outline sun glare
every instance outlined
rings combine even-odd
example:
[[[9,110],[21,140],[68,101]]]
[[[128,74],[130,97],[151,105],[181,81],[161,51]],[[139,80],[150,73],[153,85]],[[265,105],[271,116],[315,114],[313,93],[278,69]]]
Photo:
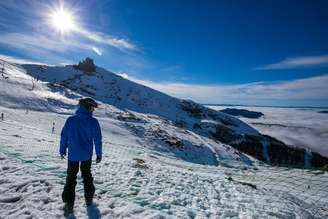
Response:
[[[61,8],[53,12],[50,17],[50,21],[53,26],[62,33],[66,33],[71,31],[75,29],[76,27],[76,25],[74,21],[74,18],[70,12],[66,10]]]

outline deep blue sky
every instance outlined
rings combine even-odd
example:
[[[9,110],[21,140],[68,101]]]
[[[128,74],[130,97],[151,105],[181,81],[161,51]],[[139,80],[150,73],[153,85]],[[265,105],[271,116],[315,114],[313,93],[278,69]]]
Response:
[[[194,82],[213,83],[219,82],[230,83],[236,83],[263,80],[275,80],[299,78],[324,73],[328,68],[303,69],[278,71],[252,71],[255,67],[281,61],[288,57],[311,56],[323,55],[327,53],[328,49],[328,1],[253,1],[249,0],[245,1],[178,1],[174,0],[162,1],[123,1],[114,2],[106,5],[103,10],[113,14],[109,28],[126,35],[139,43],[150,57],[169,65],[177,65],[182,67],[187,77]],[[165,74],[160,78],[165,80]]]
[[[176,83],[187,85],[191,92],[204,86],[225,95],[214,98],[205,98],[212,92],[204,91],[204,97],[197,97],[190,93],[190,98],[202,102],[231,102],[242,103],[244,98],[231,97],[231,101],[226,101],[229,93],[240,93],[247,96],[251,104],[294,105],[328,105],[328,91],[320,88],[322,81],[327,80],[328,66],[328,1],[312,0],[303,1],[299,0],[260,0],[256,1],[248,0],[233,1],[213,0],[202,1],[170,0],[160,0],[60,1],[66,10],[73,13],[76,21],[83,31],[73,31],[63,36],[58,33],[45,21],[48,14],[58,8],[59,1],[19,1],[3,0],[0,4],[0,53],[7,56],[54,64],[75,62],[87,56],[92,57],[98,65],[119,73],[126,73],[129,77],[174,95],[186,98],[189,96],[175,91],[171,85]],[[277,96],[272,85],[278,85],[279,91],[286,89],[286,99],[282,93]],[[255,92],[268,93],[267,98],[256,96]],[[298,95],[307,88],[311,95]],[[95,47],[101,51],[101,55],[95,53],[90,47]],[[89,38],[91,32],[102,39]],[[308,87],[306,80],[311,81],[315,86]],[[223,85],[224,91],[213,89]],[[124,40],[116,44],[116,40]],[[55,44],[61,42],[61,47]],[[257,87],[252,86],[255,81]],[[320,94],[314,93],[321,90]],[[29,35],[28,39],[23,35]],[[40,45],[33,41],[39,41]]]

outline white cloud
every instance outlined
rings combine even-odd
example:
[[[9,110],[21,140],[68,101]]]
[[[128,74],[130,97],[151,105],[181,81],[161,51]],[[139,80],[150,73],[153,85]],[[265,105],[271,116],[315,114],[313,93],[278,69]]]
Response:
[[[118,75],[125,79],[129,79],[127,78],[129,77],[127,73],[118,73]]]
[[[328,101],[328,74],[325,75],[288,81],[268,82],[261,82],[242,84],[220,85],[206,85],[177,83],[161,83],[138,79],[129,77],[130,79],[136,82],[179,98],[191,99],[203,103],[244,103],[259,104],[269,100],[272,102],[276,101],[293,100],[324,100]]]
[[[0,54],[0,59],[3,60],[4,60],[11,63],[22,64],[32,64],[45,65],[49,65],[49,64],[41,62],[36,61],[29,59],[25,59],[17,57],[4,55]]]
[[[0,35],[0,45],[16,49],[22,52],[31,57],[41,58],[44,60],[51,60],[51,64],[64,63],[74,63],[74,61],[63,58],[62,54],[72,52],[89,51],[91,50],[95,52],[99,55],[102,54],[100,50],[95,47],[76,41],[64,38],[55,38],[51,36],[42,35],[36,34],[12,33],[8,33]]]
[[[279,62],[258,67],[253,70],[265,70],[284,69],[304,68],[307,67],[313,67],[328,66],[328,55],[323,55],[321,56],[311,56],[301,57],[287,58]]]
[[[92,49],[94,52],[100,56],[102,56],[102,52],[96,47],[92,47]]]
[[[95,42],[112,46],[121,50],[127,49],[128,50],[136,50],[137,48],[137,46],[133,44],[126,39],[121,38],[117,38],[103,33],[98,32],[94,32],[84,29],[80,27],[80,28],[73,29],[78,33],[79,33],[84,37]]]
[[[27,56],[32,57],[39,60],[41,59],[45,62],[52,64],[65,63],[74,63],[74,61],[67,59],[57,53],[77,51],[82,49],[86,49],[90,50],[90,48],[79,44],[75,42],[71,42],[64,40],[53,39],[50,37],[39,35],[28,34],[16,33],[9,33],[7,34],[0,35],[0,43],[7,47],[16,48],[20,53],[24,53]]]
[[[318,113],[319,109],[305,109],[293,108],[259,107],[251,107],[239,106],[234,108],[263,112],[264,116],[257,119],[241,118],[240,119],[246,122],[254,127],[262,133],[269,135],[283,141],[287,144],[303,148],[309,148],[313,151],[319,152],[323,155],[328,157],[328,149],[327,145],[328,139],[328,117],[324,114]],[[226,108],[226,106],[209,106],[216,110],[220,110]]]
[[[120,38],[107,33],[93,31],[77,22],[75,26],[71,27],[70,31],[64,34],[59,34],[54,27],[50,26],[49,14],[61,7],[65,8],[78,18],[80,7],[73,7],[69,4],[65,5],[63,1],[47,3],[35,1],[23,1],[19,4],[10,1],[0,2],[0,13],[5,16],[0,16],[0,27],[4,30],[0,34],[0,47],[5,48],[14,49],[20,53],[24,53],[24,55],[36,58],[42,57],[48,60],[54,60],[55,63],[67,62],[67,60],[63,60],[62,55],[72,52],[78,52],[82,50],[87,51],[92,51],[99,55],[103,54],[103,50],[108,48],[103,46],[111,46],[107,49],[118,49],[117,52],[124,51],[128,56],[130,51],[134,51],[138,50],[137,46],[132,43],[128,40],[124,38]],[[8,19],[11,14],[15,14],[15,19]],[[100,51],[98,46],[102,46]]]
[[[28,51],[30,50],[39,52],[47,50],[48,51],[58,52],[71,51],[77,48],[88,48],[82,44],[78,44],[77,42],[65,40],[66,39],[53,39],[52,37],[43,35],[36,34],[18,33],[6,33],[8,34],[4,34],[0,35],[0,43],[4,45],[23,50]]]

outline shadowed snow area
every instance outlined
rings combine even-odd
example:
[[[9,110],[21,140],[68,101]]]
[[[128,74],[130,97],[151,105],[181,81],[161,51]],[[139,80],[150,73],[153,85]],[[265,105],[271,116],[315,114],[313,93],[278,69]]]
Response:
[[[194,133],[190,127],[194,119],[185,112],[178,109],[179,100],[140,85],[135,84],[110,73],[99,74],[99,80],[102,76],[110,78],[99,82],[89,75],[75,76],[74,80],[67,80],[67,74],[77,70],[70,67],[47,67],[33,66],[29,75],[19,66],[7,64],[5,74],[0,77],[0,112],[4,113],[4,120],[0,122],[0,218],[63,218],[61,195],[66,175],[66,160],[61,160],[58,154],[61,128],[68,116],[74,113],[77,100],[83,92],[96,92],[95,97],[104,103],[95,113],[95,117],[99,120],[103,135],[103,161],[99,164],[93,163],[92,169],[96,191],[94,209],[87,209],[84,204],[82,180],[78,177],[77,196],[74,211],[76,218],[86,218],[92,214],[99,214],[103,218],[291,218],[328,218],[328,176],[327,172],[270,167],[204,134]],[[219,113],[221,120],[229,123],[237,133],[258,133],[253,128],[235,118]],[[201,121],[209,127],[214,121]],[[89,85],[84,87],[77,86],[80,79],[82,85]],[[96,80],[92,83],[84,83],[85,80]],[[57,83],[59,79],[65,79],[63,83]]]

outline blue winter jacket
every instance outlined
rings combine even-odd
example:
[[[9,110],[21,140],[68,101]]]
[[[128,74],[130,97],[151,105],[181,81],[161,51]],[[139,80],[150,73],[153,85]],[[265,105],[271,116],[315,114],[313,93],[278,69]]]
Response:
[[[60,155],[65,155],[68,148],[68,160],[73,161],[83,161],[91,159],[93,154],[93,143],[95,146],[96,156],[102,156],[102,139],[101,130],[97,119],[92,117],[92,113],[85,108],[81,106],[76,112],[76,114],[68,118],[62,130],[61,134],[60,149],[59,151]]]

